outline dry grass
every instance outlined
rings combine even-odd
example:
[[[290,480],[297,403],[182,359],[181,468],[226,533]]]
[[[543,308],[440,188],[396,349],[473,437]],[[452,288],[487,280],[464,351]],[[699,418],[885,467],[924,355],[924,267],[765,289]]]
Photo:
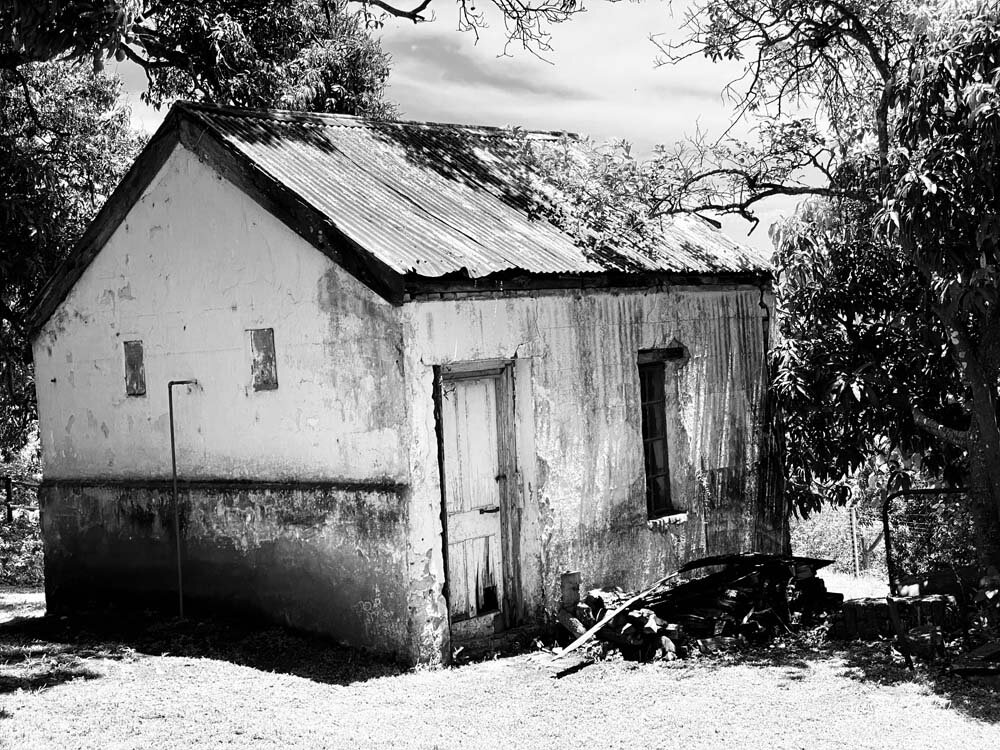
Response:
[[[119,623],[114,629],[95,630],[95,622],[38,620],[0,628],[0,748],[458,748],[500,743],[518,748],[590,747],[611,748],[682,747],[693,750],[712,748],[937,748],[961,745],[964,750],[1000,747],[1000,696],[930,672],[908,673],[879,646],[840,651],[800,639],[751,653],[665,665],[639,665],[618,661],[600,663],[556,681],[541,664],[548,656],[535,653],[481,662],[453,669],[408,671],[323,642],[272,628],[262,631],[224,623]]]

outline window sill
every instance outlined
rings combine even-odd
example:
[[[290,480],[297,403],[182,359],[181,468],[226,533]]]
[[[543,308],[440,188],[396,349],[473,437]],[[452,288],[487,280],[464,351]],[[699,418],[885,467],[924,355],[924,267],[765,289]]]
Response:
[[[647,528],[654,530],[662,530],[668,527],[685,523],[688,519],[688,513],[682,512],[665,516],[647,521]]]

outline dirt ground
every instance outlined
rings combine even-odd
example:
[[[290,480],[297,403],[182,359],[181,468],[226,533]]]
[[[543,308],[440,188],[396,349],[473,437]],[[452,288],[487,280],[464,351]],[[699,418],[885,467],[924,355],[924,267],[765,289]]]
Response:
[[[545,654],[534,652],[451,668],[408,670],[319,640],[274,628],[262,629],[239,624],[144,620],[140,622],[42,619],[37,593],[0,591],[0,618],[16,610],[23,619],[0,625],[0,748],[475,748],[498,743],[517,748],[843,748],[1000,748],[1000,694],[925,669],[911,675],[880,644],[840,649],[799,639],[752,653],[656,665],[603,661],[556,681],[544,667]]]

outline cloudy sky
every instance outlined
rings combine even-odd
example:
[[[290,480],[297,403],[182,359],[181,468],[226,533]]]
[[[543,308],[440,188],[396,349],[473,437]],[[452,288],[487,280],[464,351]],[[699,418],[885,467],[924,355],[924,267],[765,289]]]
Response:
[[[456,10],[447,0],[439,0],[436,18],[430,23],[388,22],[382,32],[382,45],[394,58],[388,97],[399,105],[402,118],[409,119],[573,131],[599,140],[624,139],[632,143],[638,156],[648,155],[656,143],[670,144],[700,129],[712,135],[725,131],[733,109],[721,93],[726,84],[741,74],[740,66],[714,65],[699,57],[675,66],[656,66],[659,51],[649,37],[680,40],[686,1],[650,0],[641,3],[588,0],[586,12],[575,15],[569,22],[552,27],[551,50],[540,58],[512,45],[505,57],[502,21],[483,31],[477,44],[474,34],[458,32]],[[766,229],[780,213],[790,210],[792,203],[783,200],[761,212],[762,224],[749,239],[745,222],[726,221],[726,233],[763,249],[770,249]],[[136,99],[133,107],[136,123],[147,129],[156,128],[164,113],[141,106]],[[123,64],[119,70],[130,90],[137,93],[144,86],[141,71]]]

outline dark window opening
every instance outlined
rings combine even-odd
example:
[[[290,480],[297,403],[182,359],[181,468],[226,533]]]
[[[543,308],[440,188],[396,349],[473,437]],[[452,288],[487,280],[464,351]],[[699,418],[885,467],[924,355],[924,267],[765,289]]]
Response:
[[[646,485],[647,512],[650,519],[660,518],[678,512],[671,502],[667,424],[667,405],[666,382],[668,370],[672,373],[675,365],[687,358],[683,347],[671,347],[664,349],[639,351],[638,362],[640,386],[641,419]]]
[[[274,340],[274,333],[272,328],[250,329],[252,383],[254,391],[276,390],[278,386]]]
[[[146,387],[143,356],[142,340],[124,341],[125,375],[126,392],[127,396],[144,396],[146,392]]]

